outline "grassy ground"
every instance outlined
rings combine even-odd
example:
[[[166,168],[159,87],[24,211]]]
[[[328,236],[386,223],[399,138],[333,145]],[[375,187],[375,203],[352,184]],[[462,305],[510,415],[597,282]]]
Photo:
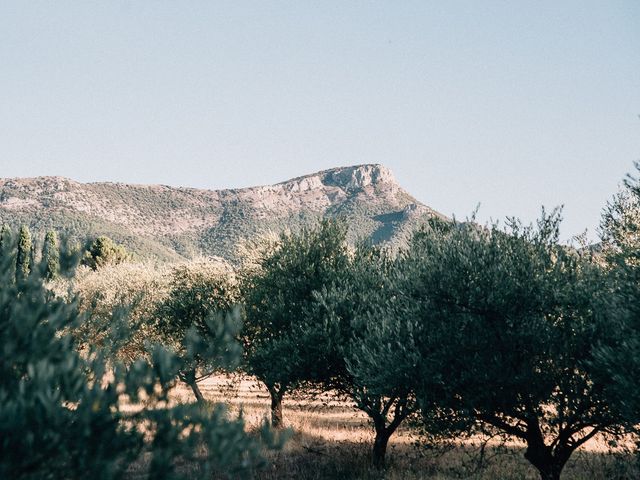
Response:
[[[369,467],[370,449],[373,438],[372,428],[366,416],[352,407],[349,403],[330,396],[313,399],[285,397],[284,406],[285,423],[295,432],[282,451],[267,453],[268,467],[255,473],[258,480],[291,479],[309,480],[322,479],[365,480],[382,479],[394,480],[407,479],[411,480],[426,479],[444,480],[463,479],[487,480],[492,479],[538,479],[538,475],[523,457],[523,446],[516,444],[502,445],[490,441],[483,450],[480,442],[460,442],[435,448],[426,446],[406,427],[391,438],[387,455],[387,468],[383,473]],[[640,465],[633,456],[620,450],[611,452],[602,441],[595,440],[573,455],[563,474],[564,480],[587,479],[640,479]],[[269,413],[269,399],[267,391],[251,380],[216,377],[202,382],[201,389],[208,400],[226,403],[233,414],[242,413],[250,429],[257,427]],[[176,401],[193,401],[191,390],[179,386],[175,391]],[[144,461],[132,470],[128,480],[144,479]],[[193,479],[199,478],[197,471],[193,471]]]

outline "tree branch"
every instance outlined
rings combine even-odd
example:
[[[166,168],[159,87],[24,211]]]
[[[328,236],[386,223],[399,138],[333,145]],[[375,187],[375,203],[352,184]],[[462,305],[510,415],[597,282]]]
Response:
[[[517,437],[521,439],[526,440],[527,436],[526,431],[516,426],[510,424],[505,421],[490,415],[482,414],[476,414],[477,419],[495,427],[500,429],[509,434]]]

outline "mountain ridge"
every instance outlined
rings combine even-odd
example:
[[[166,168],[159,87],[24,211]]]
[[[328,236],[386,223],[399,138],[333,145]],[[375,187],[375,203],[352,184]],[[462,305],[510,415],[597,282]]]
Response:
[[[344,217],[349,223],[351,240],[369,238],[375,243],[400,243],[416,224],[428,217],[442,215],[418,201],[400,186],[389,169],[381,164],[364,164],[329,169],[304,175],[270,185],[214,190],[153,184],[131,184],[119,182],[96,182],[84,183],[60,176],[0,178],[0,222],[15,228],[24,223],[42,237],[44,230],[53,229],[78,240],[104,234],[121,242],[142,257],[176,260],[202,255],[220,256],[233,260],[237,242],[264,232],[298,228],[324,218]]]
[[[359,164],[355,165],[335,167],[311,173],[305,174],[285,180],[271,184],[219,189],[215,189],[192,187],[177,185],[172,185],[157,183],[135,183],[116,181],[99,181],[81,182],[69,177],[58,175],[46,175],[30,177],[0,177],[0,182],[22,182],[44,180],[62,182],[66,182],[83,185],[117,185],[135,187],[160,187],[172,189],[198,190],[201,191],[236,191],[267,187],[275,187],[304,180],[313,177],[329,176],[333,177],[337,174],[345,173],[349,173],[366,178],[373,177],[372,181],[366,183],[373,183],[383,181],[387,181],[397,183],[393,174],[389,168],[381,164]]]

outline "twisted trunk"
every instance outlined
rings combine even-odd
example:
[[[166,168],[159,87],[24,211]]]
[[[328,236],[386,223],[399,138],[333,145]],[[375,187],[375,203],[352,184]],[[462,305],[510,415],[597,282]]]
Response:
[[[283,388],[278,389],[277,387],[273,386],[268,386],[269,391],[271,399],[271,424],[273,428],[278,429],[283,428],[284,425],[282,407],[282,399],[285,393],[285,389]]]
[[[387,447],[389,439],[393,432],[388,429],[384,427],[380,429],[376,426],[376,435],[374,441],[372,452],[372,463],[375,468],[380,469],[384,468],[385,464],[385,460]]]
[[[524,456],[538,471],[542,480],[559,480],[563,469],[575,448],[570,447],[568,443],[565,439],[559,438],[556,447],[546,445],[544,437],[537,419],[532,419],[527,421],[526,439],[527,445],[527,449]]]
[[[538,471],[542,480],[559,480],[561,476],[561,473],[568,459],[568,455],[566,458],[562,455],[555,455],[550,451],[549,447],[545,447],[546,451],[542,451],[533,450],[528,446],[525,457]]]
[[[193,370],[184,371],[179,373],[179,377],[184,383],[190,387],[198,403],[202,404],[205,400],[199,387],[196,380],[196,374],[195,369]]]
[[[526,442],[527,447],[524,456],[538,471],[542,480],[559,480],[564,468],[574,451],[605,429],[608,425],[592,425],[576,421],[567,424],[557,433],[557,437],[547,444],[538,418],[532,414],[526,417],[520,417],[518,426],[496,416],[483,414],[477,414],[478,419]],[[582,432],[582,436],[574,436]],[[585,430],[591,428],[590,432]]]
[[[378,469],[384,469],[386,454],[389,439],[397,429],[401,423],[412,411],[412,407],[408,405],[407,397],[403,398],[392,397],[385,400],[379,398],[366,408],[364,409],[369,415],[373,421],[376,434],[372,450],[372,465]],[[387,422],[387,417],[393,407],[393,415],[390,422]]]

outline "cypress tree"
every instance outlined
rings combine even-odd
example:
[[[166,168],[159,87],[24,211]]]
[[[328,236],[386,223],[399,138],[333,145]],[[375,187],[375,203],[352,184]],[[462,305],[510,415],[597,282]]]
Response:
[[[7,278],[15,279],[15,253],[14,249],[15,245],[11,228],[6,224],[4,224],[0,230],[0,273],[5,273]]]
[[[7,224],[3,224],[0,230],[0,258],[4,258],[5,250],[9,250],[11,247],[11,229]]]
[[[18,240],[18,247],[16,261],[16,280],[23,280],[27,278],[30,272],[31,268],[30,262],[31,258],[31,248],[32,244],[31,235],[28,227],[23,225],[20,229]]]
[[[42,260],[44,264],[46,279],[50,280],[54,279],[58,276],[60,269],[60,256],[57,236],[55,231],[51,230],[46,233],[42,253]]]
[[[32,241],[29,254],[29,270],[30,274],[34,267],[38,264],[38,250],[37,252],[38,244],[37,239],[36,237],[32,237]]]

